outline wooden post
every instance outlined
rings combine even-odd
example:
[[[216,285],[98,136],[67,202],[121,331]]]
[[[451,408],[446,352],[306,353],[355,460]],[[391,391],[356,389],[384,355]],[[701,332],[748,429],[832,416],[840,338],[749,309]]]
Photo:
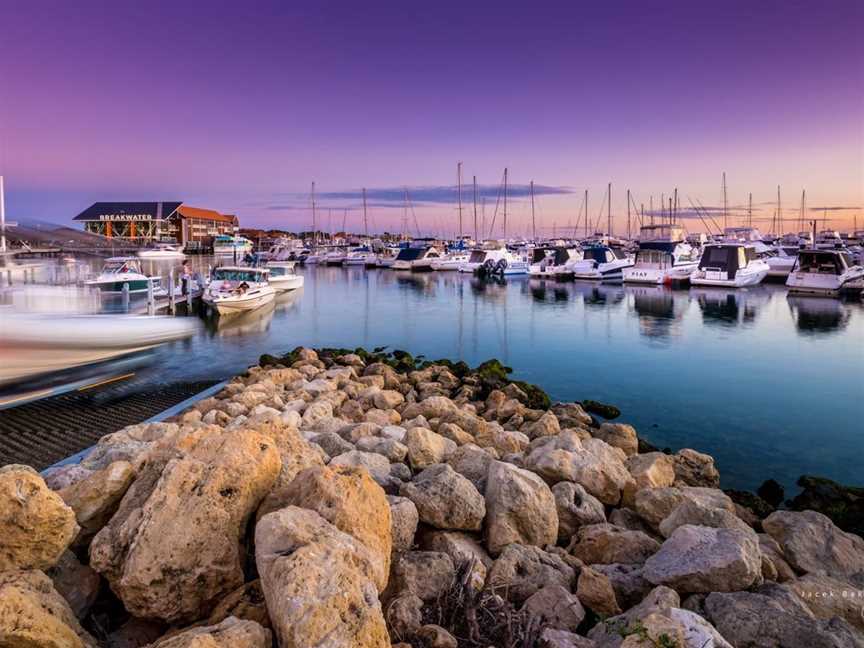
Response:
[[[173,267],[169,272],[168,282],[169,304],[169,311],[171,315],[175,315],[176,313],[175,286],[174,273]]]
[[[128,282],[123,284],[122,289],[122,300],[123,308],[124,312],[129,313],[130,297],[130,288]]]

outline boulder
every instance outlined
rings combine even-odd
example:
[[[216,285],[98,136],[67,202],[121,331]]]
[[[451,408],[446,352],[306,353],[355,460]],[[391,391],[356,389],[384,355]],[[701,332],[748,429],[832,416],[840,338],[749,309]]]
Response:
[[[535,439],[541,437],[549,437],[557,435],[561,430],[557,417],[551,411],[545,413],[535,422],[526,425],[523,431],[527,435],[529,439]]]
[[[255,558],[273,628],[281,647],[328,646],[335,648],[387,648],[390,644],[375,584],[376,560],[365,546],[353,537],[339,530],[314,511],[291,506],[265,515],[257,523],[255,533]]]
[[[541,546],[556,543],[558,534],[558,519],[554,496],[544,481],[533,473],[499,461],[493,461],[489,467],[485,494],[487,547],[493,556],[498,555],[510,543]]]
[[[466,533],[455,531],[432,531],[423,535],[421,545],[424,550],[441,552],[450,556],[457,571],[466,567],[470,567],[470,572],[467,583],[477,590],[483,589],[488,570],[494,562],[476,538]]]
[[[516,605],[520,605],[536,592],[549,585],[558,585],[571,592],[575,579],[574,570],[558,555],[546,552],[537,547],[518,544],[507,545],[489,570],[486,581],[486,590],[505,597]]]
[[[460,446],[447,458],[447,462],[455,471],[468,479],[480,493],[485,493],[487,476],[490,464],[495,458],[487,451],[472,443]]]
[[[663,544],[659,551],[646,561],[643,573],[644,578],[655,585],[666,585],[680,592],[727,592],[745,589],[761,580],[761,554],[756,533],[732,529],[685,525],[677,528]]]
[[[383,410],[388,410],[396,408],[403,403],[405,399],[401,392],[394,390],[388,390],[384,389],[377,392],[374,396],[373,401],[376,408]]]
[[[240,543],[248,518],[275,483],[282,467],[278,450],[270,440],[257,432],[245,431],[226,432],[207,436],[185,457],[167,460],[162,470],[156,460],[129,488],[112,520],[94,538],[90,548],[91,566],[107,578],[112,588],[127,609],[136,616],[161,619],[168,622],[195,621],[207,613],[216,601],[242,584],[245,551]]]
[[[229,617],[218,624],[191,628],[152,644],[151,648],[270,648],[272,641],[271,632],[254,621],[248,620],[241,620],[234,617]]]
[[[678,485],[700,487],[719,488],[720,476],[714,464],[714,459],[709,455],[685,448],[680,450],[673,456],[674,464],[675,480]]]
[[[332,432],[326,433],[318,434],[312,437],[311,441],[323,449],[328,456],[333,457],[355,450],[355,446],[341,437],[338,433]]]
[[[387,458],[382,455],[371,452],[363,452],[356,449],[332,458],[328,465],[332,468],[339,467],[364,468],[375,481],[380,485],[386,485],[390,479],[390,463]]]
[[[634,480],[629,483],[623,494],[623,503],[627,506],[632,506],[635,493],[639,490],[646,488],[659,488],[672,486],[675,481],[675,462],[670,456],[660,452],[652,452],[630,456],[627,460],[626,466]]]
[[[596,648],[595,642],[587,638],[571,632],[549,628],[544,628],[541,633],[537,644],[538,648]]]
[[[404,461],[407,455],[408,450],[405,445],[392,439],[376,437],[361,437],[356,444],[357,450],[365,452],[370,452],[382,455],[391,463],[398,463]]]
[[[586,615],[579,598],[560,585],[550,585],[540,589],[529,597],[525,602],[522,608],[522,612],[527,614],[529,618],[538,619],[542,627],[563,630],[575,633]]]
[[[81,626],[66,601],[53,587],[51,579],[39,570],[0,571],[0,645],[10,648],[96,648],[96,642]]]
[[[271,420],[262,421],[251,421],[244,424],[244,428],[256,431],[271,440],[275,445],[280,457],[281,467],[275,486],[280,488],[289,484],[300,471],[324,464],[319,447],[307,441],[298,431],[295,427],[287,424],[282,420]]]
[[[697,525],[718,528],[738,529],[755,535],[751,527],[737,516],[725,509],[709,507],[697,501],[685,499],[660,523],[659,528],[662,535],[667,538],[679,527],[685,525]]]
[[[861,588],[845,581],[822,574],[807,574],[797,579],[789,582],[788,585],[818,619],[830,620],[835,617],[840,617],[856,628],[860,632],[864,633],[864,595]]]
[[[0,571],[19,569],[46,569],[54,565],[78,533],[79,529],[73,509],[66,505],[60,495],[49,489],[40,475],[28,466],[11,464],[0,468]]]
[[[425,648],[458,648],[458,643],[455,637],[454,637],[442,627],[432,624],[428,624],[421,627],[417,633],[417,637],[421,643]]]
[[[350,535],[366,546],[373,561],[374,579],[380,593],[386,586],[389,573],[392,541],[390,505],[384,492],[372,479],[365,469],[343,466],[333,466],[332,461],[330,467],[310,468],[300,473],[278,496],[278,508],[297,506],[315,511],[339,530]]]
[[[391,526],[392,552],[404,552],[412,548],[419,520],[419,513],[414,503],[406,497],[388,495],[387,499],[390,506],[391,516]]]
[[[654,586],[642,577],[643,566],[631,564],[611,563],[613,564],[599,564],[591,565],[591,569],[601,574],[607,578],[614,592],[616,601],[622,610],[626,610],[636,605],[644,599]]]
[[[447,422],[443,422],[438,425],[437,432],[446,438],[451,440],[459,446],[474,443],[474,437],[455,424]]]
[[[663,615],[678,623],[683,628],[684,648],[734,648],[731,644],[707,621],[700,615],[692,611],[680,608],[670,608]]]
[[[796,577],[795,572],[787,562],[779,545],[772,537],[764,533],[758,534],[760,549],[762,554],[763,576],[766,580],[771,580],[779,582],[783,582],[791,580]]]
[[[636,633],[643,620],[651,615],[664,612],[670,608],[679,607],[681,603],[680,598],[676,592],[667,587],[659,586],[650,591],[640,603],[624,612],[595,625],[588,633],[588,637],[593,640],[602,648],[617,648],[621,646],[625,637]],[[683,648],[684,644],[678,644]]]
[[[696,501],[706,507],[724,509],[734,514],[736,509],[730,497],[718,489],[699,487],[667,487],[665,488],[648,488],[638,491],[634,498],[634,510],[649,524],[655,528],[685,499]]]
[[[412,594],[427,602],[434,601],[446,594],[455,582],[455,567],[451,558],[446,553],[431,551],[410,551],[402,554],[396,559],[393,568],[390,591],[395,596],[402,596],[406,594]]]
[[[638,438],[635,429],[630,425],[622,423],[615,423],[605,422],[600,425],[599,429],[592,430],[592,434],[597,438],[601,439],[609,445],[623,450],[626,455],[630,456],[638,453]]]
[[[606,518],[603,504],[584,489],[581,485],[569,482],[559,482],[552,487],[559,522],[558,537],[558,542],[568,542],[579,527],[592,524],[604,523]]]
[[[389,601],[385,610],[385,617],[391,641],[409,640],[413,638],[422,626],[423,618],[422,610],[424,601],[414,594],[406,593]]]
[[[133,465],[126,461],[117,461],[101,470],[95,471],[76,483],[58,491],[65,503],[75,511],[76,519],[81,529],[76,540],[80,544],[86,543],[104,526],[116,511],[120,501],[135,477]]]
[[[408,430],[405,437],[405,444],[408,448],[408,459],[411,466],[414,470],[422,470],[431,465],[444,462],[456,449],[456,443],[428,429],[416,427]]]
[[[845,621],[836,617],[829,621],[816,619],[808,607],[785,585],[767,584],[752,592],[710,593],[704,603],[707,618],[727,641],[736,647],[767,648],[861,648],[864,644],[861,636]]]
[[[434,464],[425,469],[410,482],[402,484],[399,494],[408,498],[416,505],[421,521],[440,529],[480,531],[486,512],[484,497],[477,490],[472,483],[447,464]]]
[[[603,573],[586,566],[580,572],[577,583],[577,596],[580,602],[601,617],[613,616],[622,613],[619,605],[610,579]]]
[[[643,563],[661,548],[660,543],[642,532],[629,530],[606,523],[581,526],[574,535],[568,548],[569,552],[587,564],[610,564],[614,563],[635,564]]]
[[[47,570],[46,575],[52,580],[54,588],[67,602],[75,615],[79,620],[84,618],[96,600],[100,590],[101,580],[99,576],[91,567],[81,564],[73,552],[68,550],[63,553],[58,561],[54,566]]]
[[[763,528],[779,544],[788,563],[799,572],[822,572],[836,578],[850,580],[860,586],[864,586],[864,538],[845,532],[836,527],[825,515],[812,511],[797,512],[789,511],[775,511],[763,521]]]

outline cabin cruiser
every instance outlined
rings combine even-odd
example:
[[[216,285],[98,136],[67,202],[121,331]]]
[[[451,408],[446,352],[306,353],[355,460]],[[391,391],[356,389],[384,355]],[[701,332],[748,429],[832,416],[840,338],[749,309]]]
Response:
[[[472,250],[467,262],[463,263],[459,268],[459,272],[467,272],[484,274],[515,275],[528,273],[530,263],[525,256],[512,251],[500,243],[493,242],[476,249]]]
[[[253,247],[252,242],[244,237],[240,236],[223,235],[219,235],[215,237],[213,244],[213,251],[214,255],[233,255],[236,253],[239,258],[252,251]]]
[[[84,285],[96,287],[105,294],[122,294],[124,285],[128,285],[129,294],[146,293],[150,284],[157,290],[161,287],[159,277],[149,277],[142,272],[140,262],[136,257],[113,257],[106,260],[100,273],[95,279],[86,281]]]
[[[348,253],[342,248],[331,248],[323,257],[321,263],[330,266],[341,266],[345,261]]]
[[[269,261],[287,261],[296,260],[304,251],[303,246],[301,241],[297,239],[291,239],[284,237],[279,237],[267,251],[258,253],[260,258]]]
[[[454,250],[449,252],[445,255],[436,259],[432,263],[432,268],[437,271],[458,271],[461,266],[469,261],[470,253],[466,250]]]
[[[814,238],[814,248],[821,249],[841,249],[845,248],[845,242],[838,232],[833,230],[822,230],[817,233]]]
[[[588,280],[615,281],[621,281],[623,277],[623,269],[631,267],[634,263],[633,259],[623,249],[610,247],[605,245],[594,245],[583,249],[583,258],[566,264],[557,269],[556,276],[563,279],[570,278]]]
[[[295,290],[301,288],[304,284],[304,277],[295,273],[294,270],[296,264],[292,261],[271,261],[267,263],[266,268],[269,272],[267,279],[269,284],[278,292],[285,292]]]
[[[551,247],[533,247],[531,260],[528,273],[532,277],[540,277],[555,278],[557,270],[563,267],[568,263],[572,263],[582,259],[581,251],[574,247],[565,247],[561,246]]]
[[[310,252],[301,259],[305,265],[316,265],[324,263],[325,254],[322,250],[313,248]]]
[[[432,264],[435,260],[440,258],[440,253],[436,247],[425,245],[419,245],[401,249],[394,261],[391,267],[395,270],[430,271],[433,269]]]
[[[110,379],[119,370],[126,374],[142,363],[142,354],[160,345],[192,336],[199,326],[194,319],[157,316],[70,314],[56,313],[9,313],[0,318],[0,348],[4,348],[3,361],[0,365],[0,409],[32,400],[82,387],[95,381]]]
[[[769,267],[766,261],[758,256],[756,248],[751,244],[736,242],[732,243],[718,243],[706,245],[703,251],[698,268],[691,273],[690,280],[692,285],[727,287],[737,288],[759,284],[767,275],[769,271]]]
[[[211,281],[203,295],[203,302],[222,315],[252,310],[273,301],[276,291],[268,282],[269,268],[256,268],[236,266],[226,266],[215,269]]]
[[[811,249],[800,250],[794,267],[788,277],[786,283],[791,292],[831,295],[837,295],[843,292],[859,292],[864,286],[864,267],[855,264],[851,256],[846,252],[838,250]]]
[[[640,229],[639,245],[633,266],[622,269],[623,281],[630,283],[669,284],[688,280],[690,275],[698,267],[699,255],[697,250],[684,240],[682,228],[668,224],[645,225]]]
[[[153,248],[144,249],[137,252],[138,257],[145,259],[151,259],[155,260],[164,259],[182,259],[186,257],[180,245],[165,243],[155,243]]]
[[[368,247],[364,246],[350,251],[345,258],[344,265],[349,266],[354,266],[375,267],[377,263],[377,255]]]

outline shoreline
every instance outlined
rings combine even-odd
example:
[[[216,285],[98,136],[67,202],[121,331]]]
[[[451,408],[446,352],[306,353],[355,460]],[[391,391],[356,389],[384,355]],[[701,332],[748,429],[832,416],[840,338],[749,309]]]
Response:
[[[213,393],[161,422],[131,425],[101,438],[84,460],[39,474],[24,465],[0,467],[0,533],[9,548],[0,555],[0,588],[19,602],[14,612],[0,619],[0,632],[21,640],[21,628],[64,635],[71,646],[149,645],[153,648],[187,648],[202,640],[220,648],[281,648],[318,645],[325,639],[335,648],[484,648],[488,646],[550,648],[693,648],[750,645],[763,635],[789,647],[864,644],[864,620],[854,598],[824,596],[826,591],[864,592],[864,541],[816,511],[776,510],[755,497],[722,491],[713,457],[687,447],[669,455],[645,444],[632,426],[591,414],[578,402],[555,403],[537,386],[510,378],[512,370],[493,359],[472,368],[463,362],[433,361],[394,349],[297,349],[280,356],[267,355]],[[832,486],[818,479],[809,485],[810,509],[822,505]],[[610,405],[587,402],[590,411],[621,415]]]

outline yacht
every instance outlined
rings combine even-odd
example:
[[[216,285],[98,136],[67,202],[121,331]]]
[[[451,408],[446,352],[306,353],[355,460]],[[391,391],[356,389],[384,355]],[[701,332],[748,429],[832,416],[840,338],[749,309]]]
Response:
[[[463,263],[459,268],[459,272],[468,272],[482,274],[489,274],[510,275],[527,274],[529,269],[529,262],[525,257],[508,249],[505,245],[495,242],[489,242],[482,247],[472,250],[467,262]]]
[[[348,253],[344,261],[344,265],[349,266],[354,266],[375,267],[377,263],[377,256],[368,246],[364,246],[355,249],[349,252]]]
[[[574,247],[552,246],[533,247],[528,273],[531,277],[548,278],[555,278],[558,269],[563,267],[569,263],[574,263],[582,258],[582,252]]]
[[[788,277],[786,283],[791,292],[831,295],[837,295],[843,292],[860,292],[864,286],[864,267],[856,264],[848,253],[838,250],[823,250],[816,247],[799,251],[794,267]]]
[[[94,279],[86,281],[84,285],[96,287],[105,294],[122,294],[124,285],[128,285],[129,294],[144,293],[148,292],[148,285],[152,283],[153,287],[158,290],[161,286],[161,281],[159,277],[149,277],[142,272],[140,262],[136,257],[113,257],[106,260],[98,276]]]
[[[395,270],[430,271],[433,269],[432,264],[435,260],[440,258],[440,253],[436,247],[425,245],[419,245],[401,249],[394,261],[391,267]]]
[[[671,224],[644,225],[640,230],[639,245],[633,266],[622,269],[623,281],[630,283],[642,283],[666,285],[687,281],[690,275],[698,266],[699,254],[696,249],[684,240],[683,229]]]
[[[278,292],[285,292],[295,290],[301,288],[304,284],[304,277],[295,273],[294,270],[296,264],[292,261],[271,261],[266,264],[266,269],[269,270],[268,281],[271,286]]]
[[[273,301],[277,291],[268,283],[269,269],[234,266],[226,266],[215,269],[211,281],[203,295],[203,301],[222,315],[247,311],[255,309]]]
[[[693,271],[690,276],[690,281],[692,285],[727,287],[737,288],[759,284],[767,275],[770,269],[766,261],[760,258],[754,245],[738,242],[709,244],[704,247],[698,268]]]
[[[325,254],[321,249],[313,248],[302,258],[304,265],[316,265],[324,263]]]
[[[253,247],[251,241],[241,236],[219,235],[214,238],[213,247],[213,251],[214,255],[232,255],[237,254],[238,258],[242,258],[246,254],[252,251]]]
[[[583,249],[583,258],[566,264],[557,269],[556,276],[565,279],[570,278],[587,280],[622,281],[624,269],[634,265],[633,258],[628,255],[625,250],[604,245],[594,245]]]
[[[137,254],[139,258],[156,260],[163,259],[183,259],[185,256],[180,245],[165,243],[155,243],[152,248],[139,250]]]
[[[432,262],[432,268],[437,271],[458,271],[460,267],[470,259],[470,253],[466,250],[453,250],[442,256]]]

